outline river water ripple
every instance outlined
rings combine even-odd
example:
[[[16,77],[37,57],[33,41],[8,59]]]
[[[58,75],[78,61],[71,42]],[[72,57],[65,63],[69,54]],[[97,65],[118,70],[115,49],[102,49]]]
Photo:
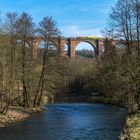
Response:
[[[46,106],[44,111],[40,113],[34,115],[34,116],[27,120],[12,124],[4,128],[0,128],[0,140],[118,140],[119,138],[120,133],[125,122],[126,117],[127,113],[124,109],[116,107],[111,105],[99,104],[94,104],[78,103],[76,104],[51,104]]]

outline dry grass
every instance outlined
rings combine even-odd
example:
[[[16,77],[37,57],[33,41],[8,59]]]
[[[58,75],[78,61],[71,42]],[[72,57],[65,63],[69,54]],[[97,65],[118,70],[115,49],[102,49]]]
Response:
[[[43,109],[39,108],[28,108],[26,109],[22,107],[16,107],[12,106],[10,107],[9,108],[9,109],[6,115],[0,114],[0,127],[4,127],[9,124],[15,122],[29,118],[32,114],[36,112],[39,112]]]
[[[126,139],[131,140],[140,140],[140,114],[136,115],[135,115],[131,117],[128,117],[126,124],[126,126],[124,130],[124,134],[122,135],[121,140],[128,140]]]

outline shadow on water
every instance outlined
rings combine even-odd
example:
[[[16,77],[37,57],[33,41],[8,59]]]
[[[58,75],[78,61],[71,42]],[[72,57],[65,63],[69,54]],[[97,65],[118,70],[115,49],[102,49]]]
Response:
[[[35,115],[29,119],[27,120],[12,124],[4,128],[0,128],[0,140],[118,140],[119,138],[120,133],[124,125],[127,114],[126,110],[122,108],[120,108],[110,105],[101,104],[79,103],[63,103],[59,104],[50,104],[46,106],[44,111]]]

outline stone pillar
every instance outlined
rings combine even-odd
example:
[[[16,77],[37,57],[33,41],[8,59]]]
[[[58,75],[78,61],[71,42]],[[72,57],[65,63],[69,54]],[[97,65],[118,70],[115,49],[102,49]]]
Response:
[[[74,58],[75,56],[75,55],[76,49],[75,51],[77,44],[78,44],[76,40],[72,39],[69,39],[70,53],[70,58]]]
[[[101,63],[103,54],[103,50],[105,46],[104,45],[104,40],[98,40],[98,63]]]
[[[105,54],[108,54],[109,52],[109,50],[112,45],[112,44],[111,40],[106,39],[104,40],[105,48]]]
[[[112,40],[108,39],[106,39],[105,42],[105,56],[109,56],[112,50],[116,48],[115,45],[116,42]]]
[[[35,39],[32,44],[32,59],[36,59],[38,56],[38,49],[40,41],[37,39]]]
[[[60,56],[64,56],[65,54],[64,50],[65,40],[61,38],[58,38],[58,53]]]
[[[98,53],[99,49],[97,48],[99,48],[98,39],[92,41],[94,45],[94,42],[95,44],[95,46],[94,46],[95,48],[94,47],[95,54],[95,60],[98,61]]]

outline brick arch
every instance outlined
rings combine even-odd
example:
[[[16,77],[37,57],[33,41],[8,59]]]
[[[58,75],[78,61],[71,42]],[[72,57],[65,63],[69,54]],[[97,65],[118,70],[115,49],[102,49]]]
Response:
[[[57,49],[58,47],[57,41],[56,43],[54,40],[53,40],[48,41],[50,42],[50,45],[54,45]],[[43,38],[42,40],[39,40],[38,43],[38,48],[42,42],[44,42]]]
[[[98,49],[95,43],[96,42],[94,42],[90,40],[91,41],[87,40],[79,40],[81,41],[77,41],[76,45],[77,44],[75,47],[75,53],[76,51],[77,46],[81,43],[86,43],[90,44],[93,49],[94,49],[95,53],[95,57],[97,57],[98,53]]]
[[[44,41],[42,37],[35,37],[32,42],[32,56],[33,58],[37,58],[38,50],[39,47],[42,41],[43,42]],[[53,43],[57,50],[57,52],[61,52],[59,48],[60,46],[58,39],[59,38],[53,38],[49,41]]]
[[[96,56],[98,53],[98,49],[97,45],[98,47],[97,40],[93,39],[90,39],[90,40],[86,38],[87,39],[79,38],[74,38],[70,40],[71,53],[70,57],[71,55],[72,58],[76,56],[75,55],[76,48],[79,43],[86,42],[90,44],[93,48],[95,50]]]
[[[30,48],[32,45],[31,41],[29,40],[25,40],[25,46],[28,48]],[[23,42],[23,39],[18,38],[17,40],[16,38],[16,44],[21,46]]]

